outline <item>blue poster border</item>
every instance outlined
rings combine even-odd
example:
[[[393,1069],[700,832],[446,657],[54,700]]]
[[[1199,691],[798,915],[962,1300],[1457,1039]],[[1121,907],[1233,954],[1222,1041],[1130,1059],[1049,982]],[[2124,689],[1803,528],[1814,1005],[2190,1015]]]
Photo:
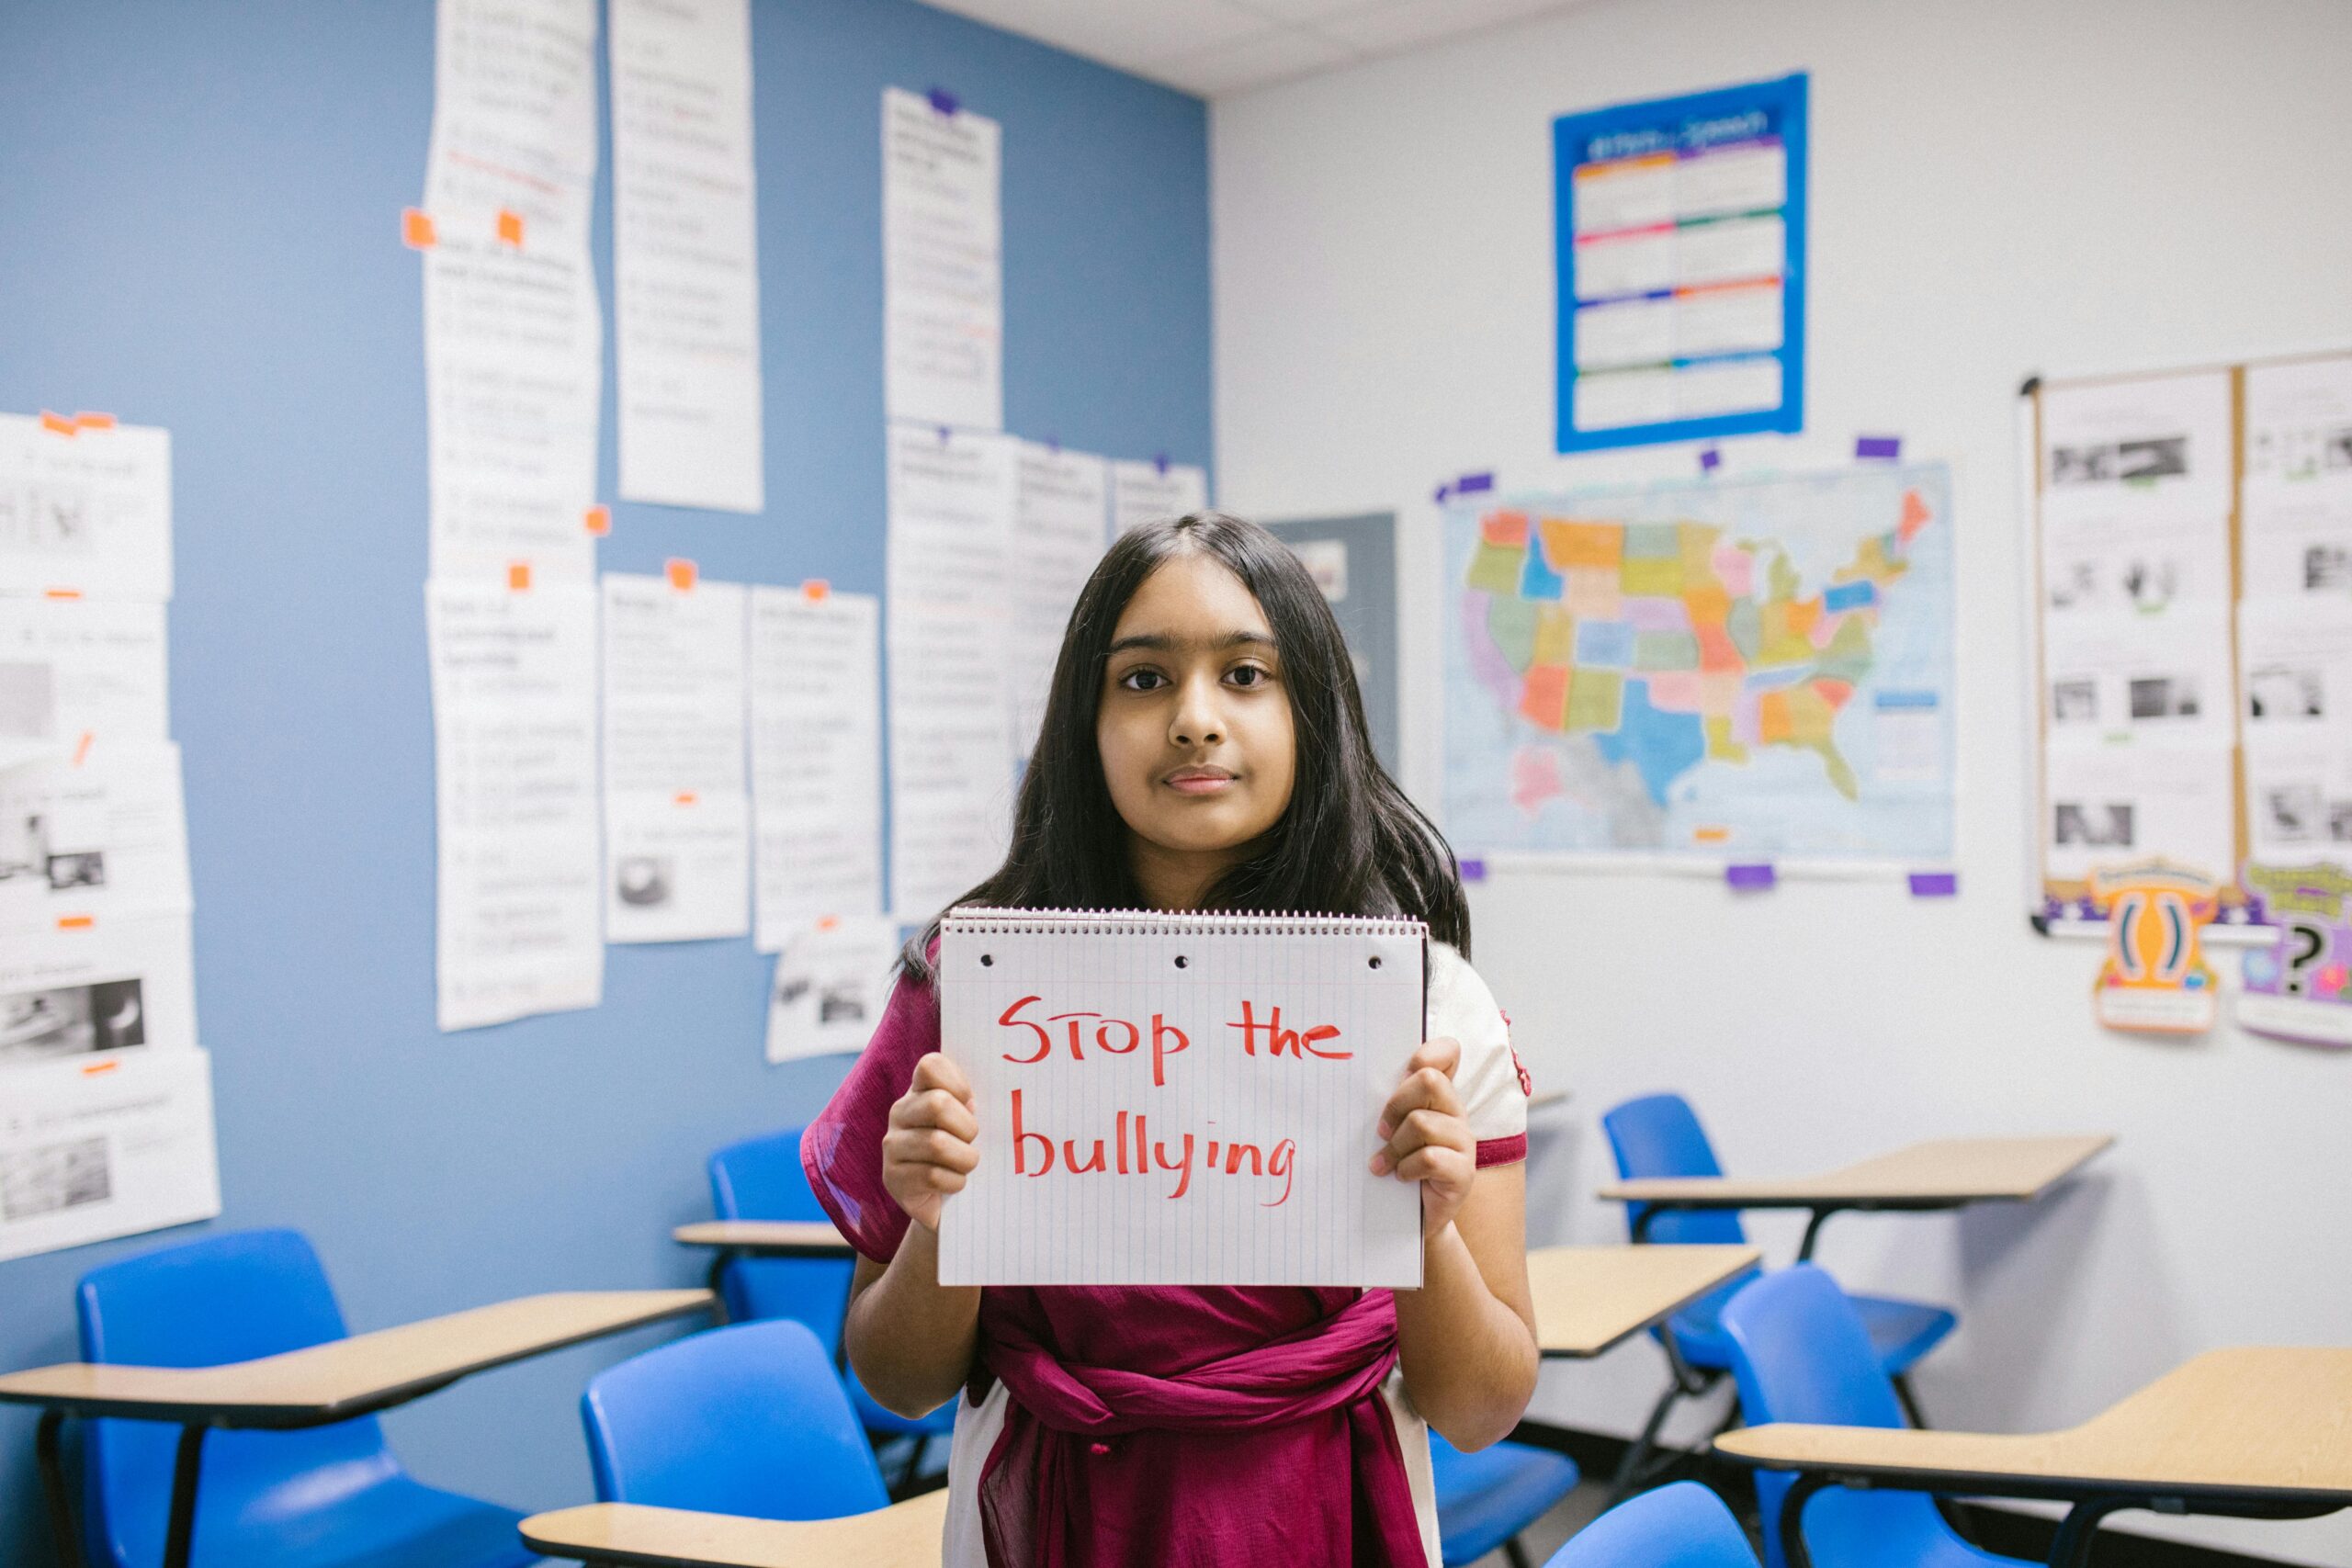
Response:
[[[1555,265],[1555,449],[1565,454],[1758,433],[1796,434],[1803,429],[1808,231],[1808,74],[1800,71],[1785,77],[1557,117],[1553,122]],[[1759,109],[1778,111],[1787,165],[1782,347],[1775,355],[1782,362],[1782,401],[1774,409],[1581,432],[1574,427],[1575,328],[1573,171],[1583,161],[1575,151],[1593,136],[1634,130],[1679,129],[1685,122]]]

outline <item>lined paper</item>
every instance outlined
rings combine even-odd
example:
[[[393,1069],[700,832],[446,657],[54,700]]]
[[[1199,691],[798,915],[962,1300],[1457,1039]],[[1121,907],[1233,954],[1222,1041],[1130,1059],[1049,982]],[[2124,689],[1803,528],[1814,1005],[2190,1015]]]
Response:
[[[943,1284],[1419,1286],[1421,1259],[1419,1186],[1369,1172],[1378,1115],[1422,1036],[1426,933],[1419,921],[1336,918],[959,910],[944,922],[940,956],[943,1048],[972,1081],[979,1126],[980,1166],[942,1211],[940,1278]]]

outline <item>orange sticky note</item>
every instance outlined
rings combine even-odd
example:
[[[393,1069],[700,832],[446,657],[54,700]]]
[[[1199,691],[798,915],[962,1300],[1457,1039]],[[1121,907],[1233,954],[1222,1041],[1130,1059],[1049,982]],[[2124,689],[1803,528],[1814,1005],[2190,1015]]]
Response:
[[[665,576],[670,586],[680,592],[691,592],[697,581],[697,569],[694,560],[673,557],[665,563]]]
[[[586,532],[593,536],[608,536],[611,530],[610,508],[604,503],[586,507],[583,516],[583,525]]]
[[[73,419],[44,410],[40,416],[42,428],[51,433],[70,436],[77,434],[78,426]]]
[[[434,220],[421,209],[409,208],[402,210],[402,243],[410,248],[421,250],[434,248],[438,242]]]
[[[524,244],[524,218],[510,209],[501,209],[496,217],[496,234],[499,241],[519,249]]]
[[[78,412],[74,417],[74,422],[77,428],[83,430],[111,430],[117,427],[116,417],[110,413],[85,412]]]
[[[86,914],[72,916],[62,916],[58,918],[56,923],[58,930],[84,930],[92,929],[95,923],[94,917]]]
[[[826,580],[815,579],[805,581],[802,586],[803,594],[809,602],[821,601],[830,595],[830,584]]]
[[[698,796],[695,791],[680,791],[673,797],[673,804],[680,807],[691,807],[697,803]]]
[[[507,574],[507,584],[511,591],[526,591],[531,586],[531,570],[527,561],[515,561],[509,564]]]

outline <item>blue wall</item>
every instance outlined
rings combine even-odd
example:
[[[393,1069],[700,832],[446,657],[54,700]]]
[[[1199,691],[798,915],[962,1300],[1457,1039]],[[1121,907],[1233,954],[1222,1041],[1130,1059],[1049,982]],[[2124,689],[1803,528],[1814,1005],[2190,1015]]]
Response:
[[[0,411],[99,409],[174,434],[178,574],[171,616],[174,733],[186,750],[200,1033],[214,1055],[225,1225],[295,1224],[315,1239],[356,1330],[529,1292],[697,1282],[696,1262],[665,1239],[672,1224],[707,1213],[701,1157],[720,1142],[805,1118],[831,1089],[840,1060],[770,1069],[760,1061],[765,965],[744,941],[610,950],[601,1009],[445,1037],[434,1028],[433,774],[422,596],[427,550],[420,268],[398,242],[398,212],[420,197],[432,101],[431,0],[0,3]],[[902,0],[756,0],[753,6],[769,513],[761,520],[618,503],[602,566],[642,572],[688,554],[712,577],[881,592],[883,508],[879,91],[944,85],[1003,125],[1008,428],[1111,455],[1210,461],[1206,118],[1199,101]],[[390,1417],[394,1443],[421,1477],[534,1508],[588,1499],[574,1400],[594,1369],[660,1337],[652,1331],[488,1374]],[[0,1369],[72,1359],[71,1285],[84,1269],[164,1239],[152,1236],[0,1264]],[[48,1563],[26,1412],[0,1412],[0,1562]],[[599,195],[599,280],[611,301],[609,177]],[[607,361],[602,493],[613,489],[611,368]]]

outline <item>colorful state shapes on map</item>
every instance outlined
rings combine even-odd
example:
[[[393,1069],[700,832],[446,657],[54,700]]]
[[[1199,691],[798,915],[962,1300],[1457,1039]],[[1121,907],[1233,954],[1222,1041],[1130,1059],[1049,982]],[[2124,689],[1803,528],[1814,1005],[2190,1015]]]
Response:
[[[1702,578],[1687,581],[1681,598],[1683,612],[1689,623],[1694,626],[1722,626],[1727,618],[1732,601],[1728,592],[1713,578]]]
[[[1702,716],[1702,728],[1706,744],[1706,753],[1709,759],[1744,764],[1749,757],[1748,750],[1735,738],[1732,718],[1727,715],[1707,713]]]
[[[1516,699],[1519,682],[1518,676],[1495,641],[1489,625],[1490,595],[1466,591],[1461,595],[1459,611],[1464,648],[1473,677],[1506,707]]]
[[[1807,684],[1834,710],[1840,710],[1851,698],[1854,688],[1850,683],[1842,680],[1827,678],[1817,678]]]
[[[1515,597],[1519,592],[1526,553],[1524,547],[1508,547],[1483,540],[1474,553],[1464,576],[1464,587],[1502,597]]]
[[[1622,621],[1582,620],[1577,623],[1576,632],[1575,662],[1580,666],[1619,670],[1630,668],[1633,664],[1636,635],[1631,626]]]
[[[1623,592],[1629,597],[1646,596],[1679,598],[1683,589],[1685,578],[1683,563],[1678,556],[1651,557],[1629,554],[1621,567],[1621,581]]]
[[[1817,602],[1804,601],[1810,614],[1796,602],[1782,601],[1765,604],[1759,611],[1761,643],[1753,662],[1765,666],[1781,666],[1810,661],[1816,652],[1807,635],[1818,615]]]
[[[1626,558],[1665,558],[1680,560],[1680,546],[1678,526],[1672,524],[1629,524],[1624,526],[1624,555]]]
[[[1537,664],[1528,671],[1523,683],[1519,710],[1521,715],[1542,728],[1557,732],[1566,727],[1570,670],[1561,665]]]
[[[1617,671],[1578,667],[1572,672],[1566,711],[1566,728],[1571,731],[1606,732],[1618,728],[1623,707],[1625,681]]]
[[[1721,536],[1721,528],[1712,525],[1686,523],[1677,525],[1678,552],[1682,562],[1686,579],[1692,581],[1702,581],[1712,574],[1712,558],[1715,546]]]
[[[1645,597],[1626,599],[1624,619],[1638,632],[1687,632],[1691,625],[1687,607],[1680,598]]]
[[[1529,547],[1524,552],[1524,561],[1519,589],[1520,595],[1532,601],[1558,601],[1562,596],[1565,585],[1563,578],[1544,559],[1544,552],[1538,547]]]
[[[1727,625],[1702,623],[1694,626],[1694,635],[1699,647],[1700,667],[1702,671],[1736,672],[1745,669],[1747,661],[1732,638]]]
[[[1532,663],[1567,665],[1576,662],[1576,636],[1578,624],[1574,616],[1557,605],[1544,604],[1539,606],[1532,656]]]
[[[1815,674],[1858,684],[1868,676],[1873,663],[1869,623],[1850,615],[1838,621],[1826,649],[1822,649],[1815,664]]]
[[[1832,615],[1849,611],[1870,608],[1875,604],[1877,598],[1875,583],[1865,580],[1836,584],[1825,590],[1821,601],[1823,611]]]
[[[1548,746],[1524,746],[1516,750],[1511,761],[1511,796],[1515,807],[1531,817],[1538,815],[1544,804],[1566,795],[1558,754]]]
[[[1751,665],[1756,662],[1761,645],[1761,614],[1754,598],[1742,597],[1735,600],[1725,623],[1726,631],[1743,665]]]
[[[1612,574],[1624,554],[1624,529],[1623,525],[1547,518],[1541,520],[1539,530],[1544,553],[1553,566],[1564,572],[1577,567],[1609,568]]]
[[[1906,545],[1932,520],[1933,513],[1917,491],[1914,489],[1905,491],[1897,532],[1900,541]]]
[[[1687,631],[1641,631],[1635,635],[1634,667],[1646,672],[1668,671],[1697,671],[1700,668],[1700,652],[1696,636]]]
[[[1606,567],[1571,566],[1564,569],[1566,585],[1564,604],[1579,619],[1616,620],[1621,616],[1623,601],[1619,581],[1618,568],[1614,564]]]
[[[1513,671],[1525,671],[1532,662],[1533,644],[1540,606],[1514,596],[1497,596],[1488,602],[1486,625],[1494,642]]]
[[[1859,798],[1858,782],[1850,767],[1834,745],[1833,732],[1838,709],[1811,683],[1762,693],[1758,703],[1759,737],[1762,744],[1792,746],[1810,750],[1820,755],[1832,785],[1848,800]]]
[[[1625,683],[1620,720],[1613,729],[1595,735],[1595,743],[1608,761],[1632,761],[1653,801],[1663,807],[1672,782],[1705,759],[1706,744],[1702,720],[1696,715],[1667,713],[1651,705],[1645,682],[1635,681]]]
[[[1761,693],[1758,699],[1758,740],[1767,745],[1789,744],[1793,739],[1793,724],[1787,690],[1778,690]]]
[[[1524,513],[1505,510],[1488,513],[1481,518],[1480,526],[1482,542],[1508,548],[1522,548],[1528,544],[1530,528],[1529,519]]]
[[[1647,682],[1650,704],[1660,712],[1681,714],[1702,714],[1704,710],[1704,690],[1702,678],[1695,671],[1651,674]]]
[[[1750,550],[1732,542],[1718,543],[1712,558],[1713,574],[1726,593],[1736,600],[1749,596],[1754,591],[1754,556]]]
[[[1730,708],[1732,732],[1736,740],[1747,746],[1762,745],[1760,694],[1744,688]]]

